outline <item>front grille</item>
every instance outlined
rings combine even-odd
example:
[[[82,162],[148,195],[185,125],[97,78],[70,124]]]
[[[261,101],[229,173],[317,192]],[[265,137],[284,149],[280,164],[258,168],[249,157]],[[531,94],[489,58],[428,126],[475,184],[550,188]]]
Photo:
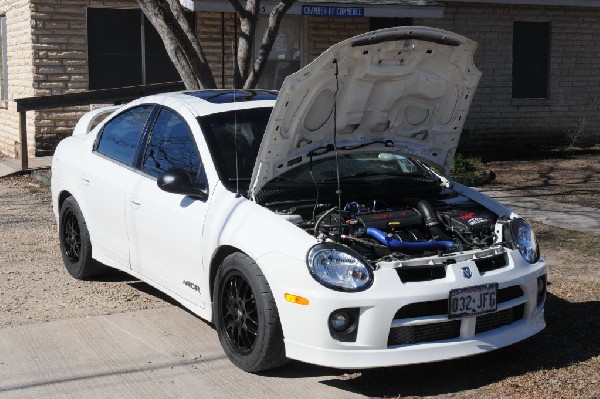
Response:
[[[421,325],[396,327],[391,329],[388,338],[388,346],[412,344],[458,338],[460,333],[461,320],[450,320],[452,321],[425,324]],[[475,334],[481,333],[511,324],[523,318],[525,305],[522,304],[508,309],[476,317]],[[448,311],[448,299],[414,303],[405,305],[396,312],[394,319],[407,319],[427,316],[446,315]],[[523,296],[523,292],[520,286],[512,286],[497,290],[497,299],[498,305]]]
[[[420,267],[409,268],[405,267],[397,268],[396,270],[400,278],[403,283],[412,282],[419,282],[436,280],[446,278],[446,266],[418,266]]]
[[[447,322],[434,323],[423,325],[397,327],[391,329],[388,338],[388,346],[412,344],[458,338],[460,335],[460,329],[461,323],[459,319]]]
[[[448,299],[434,301],[413,303],[404,306],[397,311],[393,319],[399,319],[414,318],[418,317],[440,315],[448,313]]]
[[[492,330],[504,326],[509,325],[523,318],[524,312],[524,304],[522,304],[505,310],[476,317],[476,325],[475,332],[476,334]]]
[[[403,319],[439,315],[444,315],[448,313],[448,302],[447,298],[442,300],[413,303],[405,305],[396,312],[394,319]],[[503,288],[498,290],[497,295],[497,302],[500,304],[511,300],[523,296],[523,292],[519,285]]]
[[[514,286],[503,288],[504,289],[499,289],[497,293],[497,302],[500,303],[508,302],[509,301],[520,297],[523,296],[523,292],[520,286],[516,285],[518,286]]]
[[[451,320],[451,321],[412,326],[406,326],[391,328],[388,338],[388,346],[416,344],[417,343],[431,342],[458,338],[460,334],[461,320]],[[525,305],[522,304],[517,306],[497,312],[476,317],[475,335],[481,333],[509,325],[523,318]]]
[[[506,259],[504,253],[480,259],[475,259],[475,263],[479,271],[482,275],[487,272],[505,267],[507,264]]]

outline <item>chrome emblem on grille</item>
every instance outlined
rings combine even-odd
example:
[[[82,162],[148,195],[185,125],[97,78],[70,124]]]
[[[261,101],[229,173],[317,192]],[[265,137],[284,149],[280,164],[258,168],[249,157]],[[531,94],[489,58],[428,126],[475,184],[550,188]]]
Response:
[[[469,267],[463,267],[461,269],[465,278],[470,279],[472,277],[472,273]]]

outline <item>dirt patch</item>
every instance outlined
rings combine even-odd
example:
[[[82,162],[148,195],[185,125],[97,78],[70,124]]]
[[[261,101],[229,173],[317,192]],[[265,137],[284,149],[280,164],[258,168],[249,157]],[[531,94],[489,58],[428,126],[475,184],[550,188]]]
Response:
[[[485,189],[506,191],[525,196],[542,198],[547,200],[591,207],[600,208],[600,154],[581,154],[583,155],[564,156],[540,159],[499,161],[489,162],[488,166],[496,175],[496,179],[484,187]]]

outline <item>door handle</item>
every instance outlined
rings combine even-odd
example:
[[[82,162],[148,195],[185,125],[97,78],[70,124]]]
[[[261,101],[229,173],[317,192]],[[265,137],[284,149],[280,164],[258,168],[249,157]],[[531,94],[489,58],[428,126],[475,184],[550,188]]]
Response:
[[[141,207],[141,200],[137,198],[132,198],[130,202],[131,203],[131,207],[137,209]]]
[[[90,181],[89,177],[85,176],[82,176],[82,183],[87,186],[90,184]]]

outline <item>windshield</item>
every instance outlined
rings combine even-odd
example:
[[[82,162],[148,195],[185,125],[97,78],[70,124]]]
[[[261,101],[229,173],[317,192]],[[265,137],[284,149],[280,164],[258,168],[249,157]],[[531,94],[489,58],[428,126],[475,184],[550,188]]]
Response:
[[[340,179],[344,181],[355,180],[365,180],[382,179],[402,177],[429,176],[429,172],[415,161],[400,155],[389,153],[356,153],[346,154],[340,153],[338,159]],[[337,181],[336,162],[335,156],[317,160],[312,162],[312,168],[310,163],[295,168],[283,174],[276,180],[283,181],[292,181],[302,183],[314,182],[319,183],[333,183]]]
[[[214,114],[198,118],[215,163],[220,178],[228,189],[235,190],[238,180],[240,189],[247,190],[259,149],[272,109],[271,107],[238,110]],[[237,174],[236,171],[236,153],[237,155]]]

